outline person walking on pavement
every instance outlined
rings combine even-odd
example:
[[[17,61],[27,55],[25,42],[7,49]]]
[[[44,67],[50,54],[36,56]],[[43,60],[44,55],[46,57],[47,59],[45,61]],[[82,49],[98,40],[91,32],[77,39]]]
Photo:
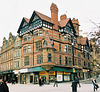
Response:
[[[57,78],[55,78],[53,87],[55,87],[55,84],[57,88],[58,87]]]
[[[77,92],[77,83],[74,79],[74,81],[72,81],[72,86],[71,84],[72,90],[72,92]]]
[[[76,76],[75,80],[78,85],[79,83],[79,87],[81,87],[79,80],[78,76],[77,78]]]
[[[94,91],[98,89],[99,87],[96,81],[97,80],[93,78],[92,81],[94,87]]]
[[[45,81],[43,76],[42,81],[42,85],[44,85]]]
[[[9,92],[9,89],[6,83],[7,82],[3,82],[2,76],[0,76],[0,92]]]
[[[39,82],[39,86],[42,86],[42,82],[40,77]]]

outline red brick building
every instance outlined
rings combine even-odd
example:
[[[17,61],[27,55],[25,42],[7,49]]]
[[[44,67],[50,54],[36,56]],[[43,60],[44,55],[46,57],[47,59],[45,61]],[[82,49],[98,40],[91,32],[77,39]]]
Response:
[[[43,79],[44,78],[46,83],[51,82],[55,79],[56,76],[58,82],[69,81],[73,80],[76,77],[74,76],[78,76],[81,79],[91,77],[92,68],[91,57],[92,59],[91,53],[92,49],[90,44],[89,46],[88,39],[86,38],[80,38],[79,35],[79,25],[80,27],[78,20],[74,18],[71,21],[71,18],[67,18],[66,14],[62,15],[61,14],[60,21],[58,21],[58,7],[53,3],[52,3],[50,8],[51,12],[51,18],[43,14],[36,11],[34,11],[30,19],[28,19],[24,17],[21,22],[21,23],[17,32],[18,33],[20,38],[21,38],[21,53],[20,62],[21,64],[20,69],[18,75],[19,78],[20,76],[20,83],[38,83],[39,78]]]

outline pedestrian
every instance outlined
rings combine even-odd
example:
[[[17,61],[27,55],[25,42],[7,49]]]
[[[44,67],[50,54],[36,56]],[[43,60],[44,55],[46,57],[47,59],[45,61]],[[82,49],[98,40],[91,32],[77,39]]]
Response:
[[[39,80],[39,86],[42,86],[41,77]]]
[[[45,79],[44,81],[44,76],[42,79],[42,85],[44,85]]]
[[[81,87],[79,80],[79,78],[77,76],[75,79],[76,83],[80,86],[78,87]]]
[[[74,81],[72,81],[72,86],[71,84],[72,90],[72,92],[77,92],[77,83],[74,79]]]
[[[93,78],[92,81],[94,87],[94,91],[98,89],[99,87],[97,83],[96,79]]]
[[[6,83],[7,82],[3,82],[2,76],[0,76],[0,92],[9,92],[9,89]]]
[[[4,88],[5,91],[3,92],[9,92],[9,89],[7,85],[7,81],[4,81],[5,90]]]
[[[55,84],[57,88],[58,87],[57,78],[55,78],[53,87],[55,87]]]

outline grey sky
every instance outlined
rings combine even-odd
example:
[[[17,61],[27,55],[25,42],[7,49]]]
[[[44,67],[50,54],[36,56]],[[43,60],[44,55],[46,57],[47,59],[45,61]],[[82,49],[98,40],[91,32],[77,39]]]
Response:
[[[91,23],[90,23],[89,19],[90,19],[95,22],[98,23],[100,23],[100,10],[99,12],[100,6],[100,0],[0,0],[0,46],[1,46],[3,41],[3,37],[6,37],[7,40],[9,36],[9,32],[12,32],[13,35],[17,35],[17,31],[21,22],[21,21],[23,17],[30,18],[34,10],[35,10],[46,15],[50,17],[51,15],[50,8],[50,4],[51,6],[52,2],[56,4],[58,6],[59,12],[59,16],[66,13],[68,18],[70,17],[71,18],[78,18],[79,22],[81,26],[80,25],[80,30],[83,30],[84,32],[88,32],[95,26]]]

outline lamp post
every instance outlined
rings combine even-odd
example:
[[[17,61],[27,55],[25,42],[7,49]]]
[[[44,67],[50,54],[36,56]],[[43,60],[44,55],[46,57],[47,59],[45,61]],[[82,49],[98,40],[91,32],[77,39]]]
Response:
[[[73,39],[73,35],[72,37],[71,43],[72,45],[72,54],[73,58],[72,56],[73,64],[73,79],[71,80],[74,80],[75,76],[74,72],[75,74],[74,62],[74,46]]]

